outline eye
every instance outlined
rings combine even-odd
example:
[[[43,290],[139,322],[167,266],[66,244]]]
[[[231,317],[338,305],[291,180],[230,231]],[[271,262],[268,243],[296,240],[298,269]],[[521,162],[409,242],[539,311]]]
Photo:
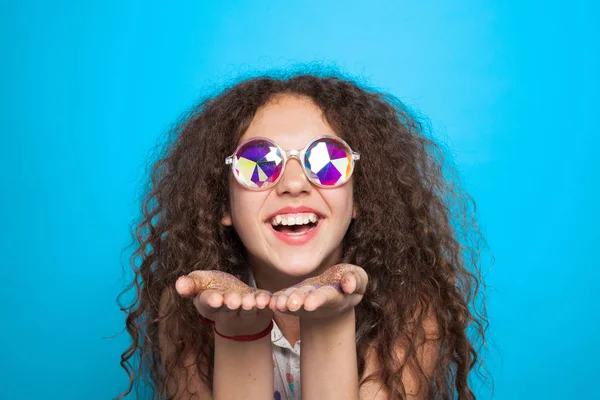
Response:
[[[334,186],[343,183],[348,180],[352,172],[353,161],[351,151],[347,146],[335,139],[331,138],[321,138],[310,145],[307,149],[304,162],[307,170],[310,174],[309,178],[316,183],[325,186]]]
[[[283,155],[277,145],[265,139],[258,139],[248,141],[241,146],[236,153],[233,162],[233,170],[237,178],[241,183],[250,188],[261,188],[272,184],[277,181],[281,173],[283,166]]]

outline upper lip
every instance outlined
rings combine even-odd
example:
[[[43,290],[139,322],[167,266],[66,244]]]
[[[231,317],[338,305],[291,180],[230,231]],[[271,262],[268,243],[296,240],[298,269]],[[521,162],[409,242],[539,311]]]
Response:
[[[322,214],[315,210],[309,207],[303,206],[299,206],[295,207],[293,206],[289,206],[280,209],[268,217],[267,221],[270,221],[278,215],[285,214],[309,213],[313,213],[316,214],[319,219],[323,218]]]

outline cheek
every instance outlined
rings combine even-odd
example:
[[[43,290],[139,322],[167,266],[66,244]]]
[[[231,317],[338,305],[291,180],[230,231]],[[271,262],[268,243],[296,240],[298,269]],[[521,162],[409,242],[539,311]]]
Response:
[[[251,231],[255,225],[253,222],[259,221],[260,208],[263,203],[266,192],[254,192],[237,187],[230,187],[230,202],[232,222],[237,232],[243,235],[247,231]]]
[[[344,186],[327,191],[321,193],[326,202],[328,203],[331,210],[337,217],[346,217],[351,218],[353,210],[353,191],[351,185]]]

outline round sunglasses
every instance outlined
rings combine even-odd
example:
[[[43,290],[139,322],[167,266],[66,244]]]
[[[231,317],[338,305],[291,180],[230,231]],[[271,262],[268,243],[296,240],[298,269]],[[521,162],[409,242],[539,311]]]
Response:
[[[313,138],[302,150],[284,150],[272,140],[262,137],[254,137],[245,141],[238,146],[233,154],[225,159],[225,164],[230,165],[235,179],[243,186],[252,190],[265,190],[274,186],[283,175],[287,161],[291,158],[296,158],[302,166],[303,170],[310,182],[320,187],[327,188],[333,188],[342,185],[348,181],[353,173],[355,161],[360,159],[360,154],[353,151],[345,141],[336,136],[326,135]]]

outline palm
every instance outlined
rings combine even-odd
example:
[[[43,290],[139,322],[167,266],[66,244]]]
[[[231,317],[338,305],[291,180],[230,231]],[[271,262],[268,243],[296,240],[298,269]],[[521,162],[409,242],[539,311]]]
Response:
[[[199,313],[206,319],[213,320],[221,333],[232,335],[241,335],[255,333],[263,329],[272,317],[272,311],[267,307],[272,294],[264,290],[258,290],[250,287],[232,275],[219,271],[202,271],[195,271],[178,279],[176,283],[176,288],[180,295],[187,297],[193,297],[193,301]]]
[[[309,278],[296,285],[273,294],[269,306],[271,310],[299,316],[303,318],[327,318],[338,315],[354,307],[362,300],[368,281],[368,276],[362,268],[349,264],[338,264],[331,267],[324,273],[316,277]]]

